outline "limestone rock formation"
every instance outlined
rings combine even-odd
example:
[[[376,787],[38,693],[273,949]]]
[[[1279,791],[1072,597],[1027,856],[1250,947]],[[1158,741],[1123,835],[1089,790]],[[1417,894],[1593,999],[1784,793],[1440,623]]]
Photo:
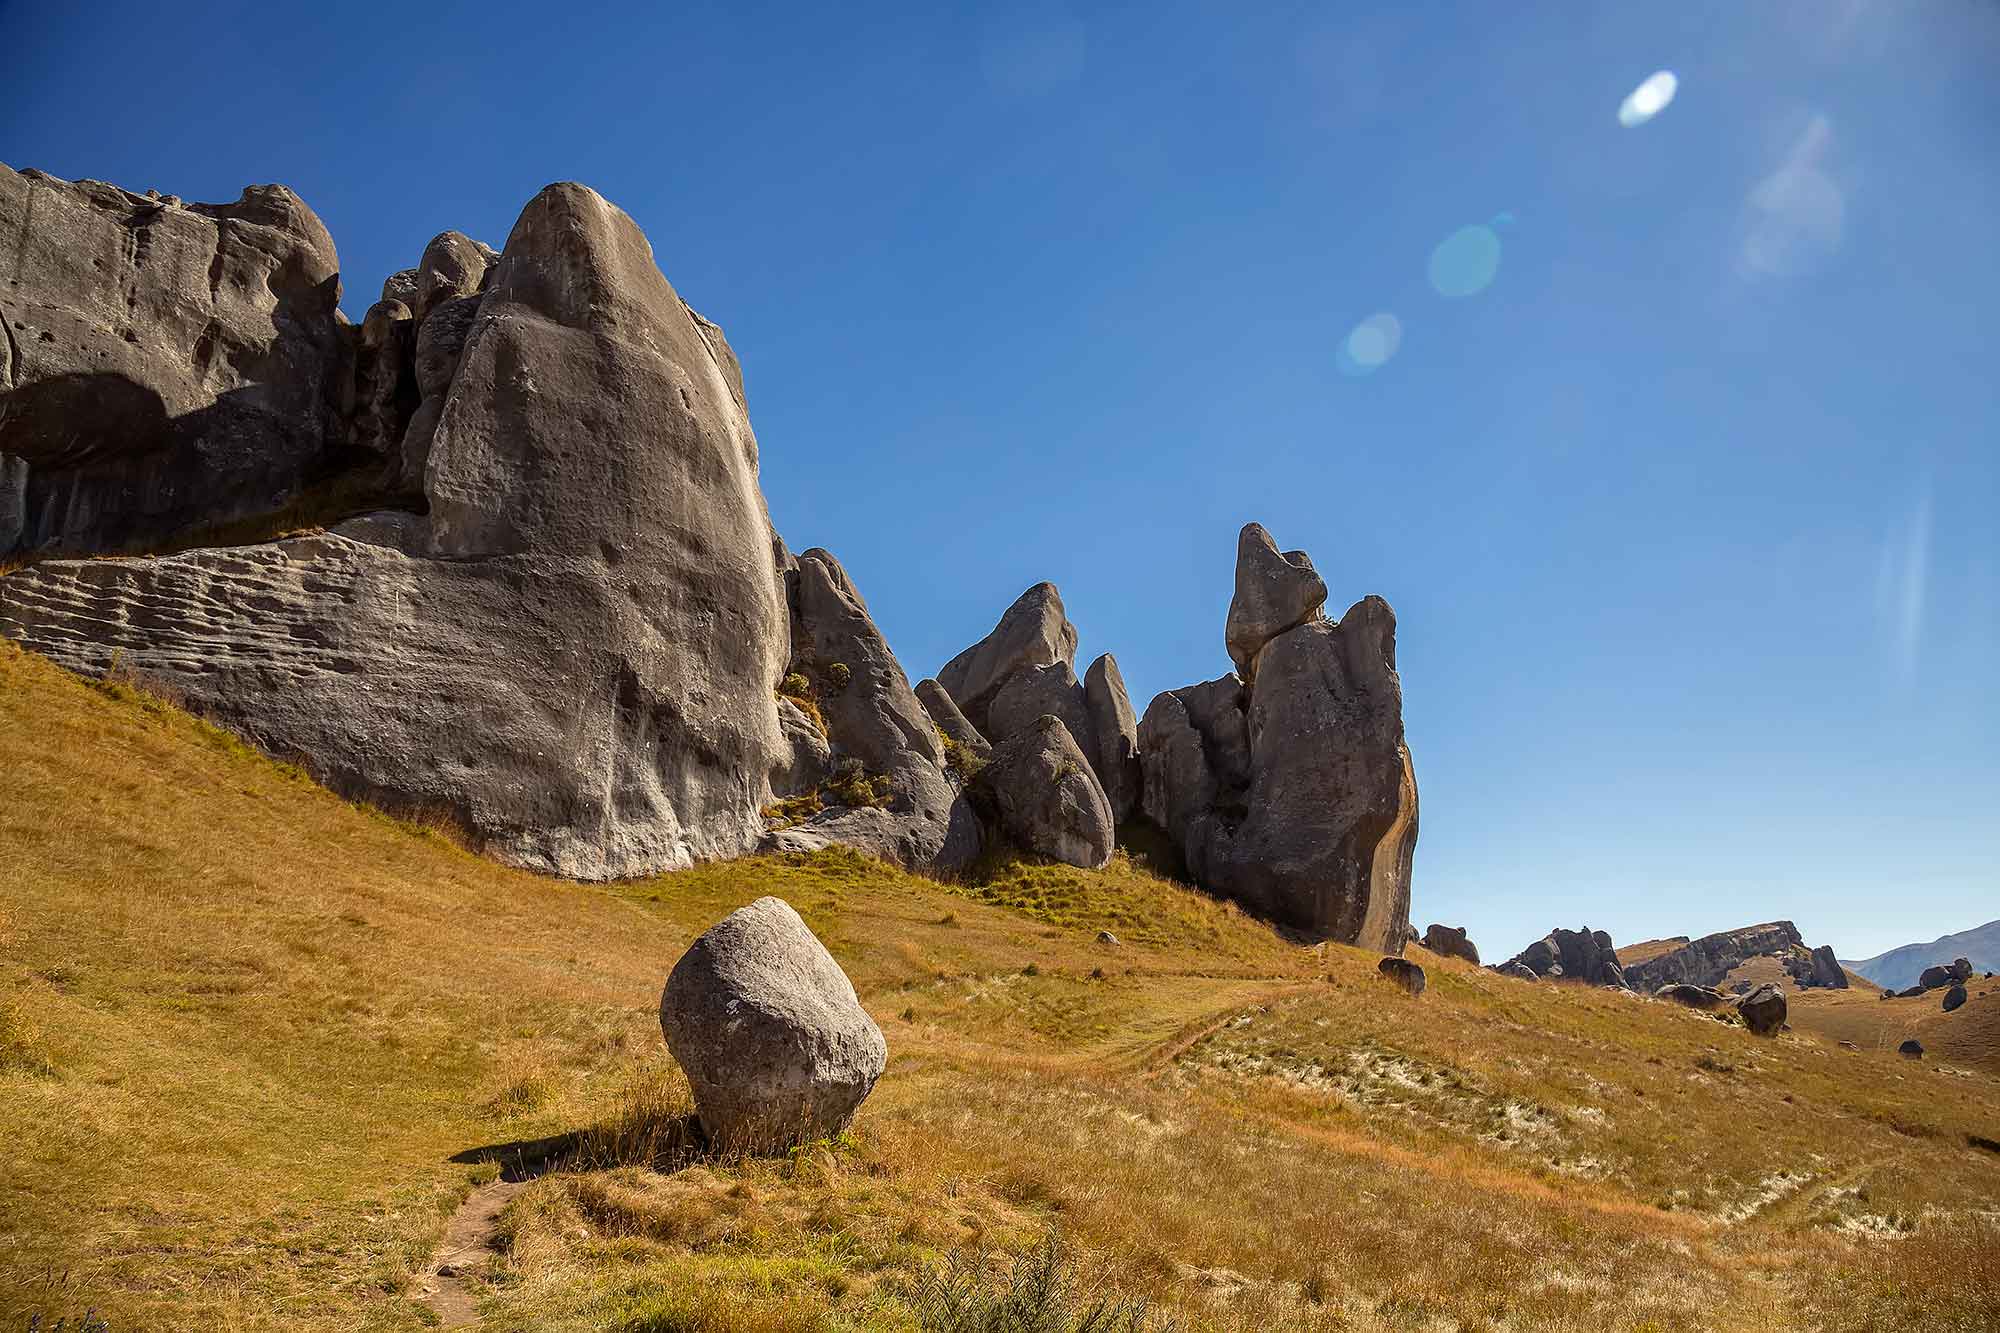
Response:
[[[771,572],[771,533],[734,362],[668,284],[632,219],[586,188],[568,183],[547,188],[525,207],[452,360],[423,477],[430,516],[393,515],[344,524],[322,535],[165,558],[45,562],[0,578],[0,632],[79,670],[101,672],[116,657],[273,753],[296,758],[337,789],[399,808],[448,810],[506,860],[586,879],[643,874],[753,849],[762,839],[770,776],[793,764],[772,697],[788,653],[787,615]],[[317,423],[322,361],[315,312],[332,299],[331,247],[288,191],[253,191],[225,218],[154,205],[106,188],[36,184],[36,209],[55,199],[83,233],[151,231],[140,279],[206,237],[197,274],[218,254],[223,280],[212,302],[204,279],[190,315],[160,290],[159,338],[215,319],[217,357],[267,368],[256,389],[230,399],[245,414]],[[66,260],[78,307],[96,310],[133,264],[93,278],[91,241]],[[171,375],[134,362],[131,381],[164,398]],[[263,343],[231,323],[237,304],[263,322]],[[182,389],[179,410],[202,411],[200,386]],[[311,432],[296,442],[302,456],[322,437]]]
[[[1086,758],[1060,719],[1051,713],[996,747],[991,760],[974,781],[973,790],[990,810],[993,822],[1010,841],[1024,850],[1079,867],[1098,869],[1109,862],[1115,845],[1115,826],[1108,801]]]
[[[250,186],[234,204],[198,204],[0,166],[0,228],[9,239],[0,296],[0,458],[0,558],[17,550],[89,553],[160,542],[179,532],[267,510],[334,469],[349,352],[334,245],[319,218],[284,186]]]
[[[927,678],[916,685],[917,698],[943,737],[955,744],[970,758],[981,765],[990,757],[993,745],[970,723],[940,683],[933,678]]]
[[[1624,970],[1633,987],[1646,991],[1677,982],[1709,987],[1720,986],[1731,971],[1753,957],[1776,957],[1798,985],[1845,989],[1849,983],[1830,947],[1809,950],[1796,927],[1791,921],[1777,921],[1708,935],[1646,960],[1627,964]]]
[[[1321,936],[1394,954],[1408,939],[1409,880],[1417,826],[1417,791],[1402,728],[1400,682],[1395,670],[1394,614],[1381,598],[1365,598],[1337,622],[1319,618],[1309,561],[1279,556],[1264,530],[1252,524],[1239,539],[1239,593],[1232,649],[1254,673],[1254,682],[1235,675],[1157,696],[1139,724],[1142,802],[1147,818],[1168,833],[1195,881],[1261,914]]]
[[[1527,981],[1541,981],[1542,977],[1524,964],[1513,960],[1496,965],[1492,969],[1500,974]]]
[[[1787,1004],[1783,990],[1775,984],[1765,983],[1737,1002],[1737,1011],[1750,1031],[1761,1036],[1773,1036],[1786,1022]]]
[[[974,814],[946,773],[942,738],[876,625],[847,571],[830,552],[816,548],[800,554],[786,580],[791,606],[792,654],[787,670],[811,681],[823,720],[834,772],[825,778],[782,795],[817,790],[825,808],[801,824],[775,832],[773,845],[797,850],[841,842],[910,868],[954,869],[976,857],[981,843]]]
[[[1090,758],[1095,772],[1094,730],[1082,685],[1069,662],[1056,662],[1026,667],[1007,680],[994,695],[989,707],[985,733],[998,745],[1031,728],[1041,716],[1052,714],[1061,718],[1070,735]]]
[[[1926,990],[1943,987],[1951,983],[1955,978],[1952,968],[1945,965],[1933,965],[1924,969],[1919,979],[1919,985]]]
[[[1413,996],[1421,995],[1427,987],[1426,975],[1422,967],[1413,961],[1393,955],[1382,958],[1378,963],[1378,972],[1385,977],[1403,988]]]
[[[1441,956],[1454,957],[1478,966],[1480,962],[1477,947],[1468,939],[1468,933],[1463,927],[1454,927],[1433,923],[1425,931],[1421,941],[1426,950]]]
[[[1654,992],[1656,998],[1663,999],[1702,1011],[1713,1011],[1728,1003],[1728,998],[1715,989],[1678,982],[1663,986]]]
[[[1053,584],[1041,582],[1023,593],[984,638],[959,653],[937,673],[937,679],[974,727],[996,744],[1005,739],[988,726],[988,712],[996,695],[1013,677],[1030,668],[1062,662],[1073,670],[1078,634],[1066,617],[1060,595]]]
[[[1091,662],[1083,683],[1090,728],[1095,742],[1093,760],[1116,822],[1123,823],[1138,809],[1142,776],[1138,753],[1138,725],[1117,660],[1107,652]]]
[[[1966,987],[1963,982],[1954,982],[1947,991],[1941,1003],[1942,1011],[1951,1012],[1956,1010],[1967,1002],[1968,994]]]
[[[793,909],[780,899],[766,896],[734,912],[699,937],[671,970],[660,1001],[660,1022],[669,1049],[688,1077],[701,1124],[711,1143],[727,1151],[769,1152],[837,1133],[847,1125],[886,1067],[887,1046],[881,1031],[861,1005],[847,976]]]
[[[1269,533],[1259,523],[1246,524],[1239,535],[1235,590],[1226,620],[1226,646],[1237,673],[1245,682],[1255,681],[1257,659],[1265,646],[1280,635],[1320,616],[1329,591],[1304,551],[1280,553]]]
[[[1606,932],[1586,928],[1575,931],[1557,928],[1508,962],[1525,967],[1539,977],[1630,989],[1632,984],[1627,973],[1619,964],[1611,938]]]

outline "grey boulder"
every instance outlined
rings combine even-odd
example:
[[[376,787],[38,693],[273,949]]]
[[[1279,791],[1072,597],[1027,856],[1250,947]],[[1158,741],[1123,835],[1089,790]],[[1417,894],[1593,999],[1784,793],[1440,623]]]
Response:
[[[1906,1039],[1898,1046],[1898,1053],[1908,1059],[1921,1059],[1924,1054],[1924,1048],[1919,1040],[1913,1039]]]
[[[1787,1002],[1783,990],[1775,984],[1764,983],[1736,1002],[1736,1008],[1745,1025],[1754,1033],[1761,1036],[1773,1036],[1786,1022]]]
[[[1427,981],[1424,969],[1413,961],[1397,956],[1386,956],[1378,962],[1378,973],[1400,986],[1413,996],[1421,995],[1426,988]]]
[[[1094,736],[1083,686],[1067,661],[1024,667],[1000,687],[990,703],[984,732],[996,746],[1032,726],[1043,714],[1060,716],[1069,732],[1087,754],[1092,753]]]
[[[1008,609],[990,633],[952,658],[938,673],[936,677],[971,723],[990,739],[998,740],[988,726],[988,710],[999,690],[1020,672],[1032,667],[1064,662],[1073,670],[1078,633],[1066,618],[1060,595],[1053,584],[1043,582],[1028,589]]]
[[[1952,1012],[1966,1003],[1968,998],[1968,993],[1965,986],[1962,982],[1956,982],[1948,988],[1942,1001],[1942,1011],[1947,1012]]]
[[[1618,962],[1615,948],[1609,933],[1586,928],[1574,931],[1558,928],[1529,946],[1509,962],[1521,964],[1540,977],[1630,989],[1628,974]]]
[[[997,829],[1020,849],[1074,866],[1096,870],[1109,863],[1115,844],[1115,826],[1108,802],[1088,762],[1060,718],[1047,714],[995,749],[991,761],[980,772],[973,786]]]
[[[660,1021],[667,1045],[689,1079],[701,1125],[712,1144],[729,1152],[772,1152],[841,1132],[887,1066],[884,1034],[861,1005],[847,976],[793,909],[780,899],[766,896],[734,912],[703,934],[672,968],[660,1001]]]
[[[1654,993],[1655,997],[1702,1011],[1713,1011],[1728,1003],[1728,997],[1711,988],[1678,982],[1659,987]]]
[[[1481,963],[1477,948],[1469,939],[1467,931],[1463,928],[1433,923],[1424,932],[1421,942],[1426,949],[1441,956],[1457,958],[1477,966]]]
[[[1329,591],[1304,551],[1280,553],[1273,539],[1260,523],[1247,523],[1239,534],[1234,594],[1227,615],[1225,636],[1228,653],[1240,677],[1254,684],[1260,653],[1274,638],[1320,616]]]
[[[933,678],[926,678],[915,687],[918,699],[940,733],[959,748],[965,756],[982,765],[990,756],[993,747],[985,736],[967,719],[943,686]]]
[[[1955,978],[1953,970],[1950,966],[1940,964],[1927,967],[1921,973],[1918,984],[1925,990],[1940,988],[1950,984]]]

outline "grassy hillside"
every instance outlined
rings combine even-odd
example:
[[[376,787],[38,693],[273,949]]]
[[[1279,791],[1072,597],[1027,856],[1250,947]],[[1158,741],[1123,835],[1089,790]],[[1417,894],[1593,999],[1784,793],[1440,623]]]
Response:
[[[955,886],[910,877],[850,855],[751,860],[605,888],[556,883],[494,866],[429,833],[350,805],[133,688],[85,684],[0,642],[0,1142],[0,1330],[95,1309],[111,1329],[419,1329],[471,1309],[493,1330],[916,1328],[919,1278],[953,1251],[992,1278],[1055,1233],[1072,1249],[1078,1282],[1147,1301],[1187,1329],[1988,1329],[2000,1325],[2000,1083],[1990,1073],[1844,1048],[1801,1031],[1767,1042],[1689,1011],[1603,992],[1523,983],[1422,954],[1433,988],[1415,1000],[1377,979],[1372,955],[1293,945],[1244,916],[1120,861],[1100,875],[999,861]],[[654,1006],[667,969],[696,932],[764,892],[792,901],[845,965],[891,1042],[891,1068],[849,1135],[777,1161],[704,1160],[684,1133],[685,1089],[662,1048]]]

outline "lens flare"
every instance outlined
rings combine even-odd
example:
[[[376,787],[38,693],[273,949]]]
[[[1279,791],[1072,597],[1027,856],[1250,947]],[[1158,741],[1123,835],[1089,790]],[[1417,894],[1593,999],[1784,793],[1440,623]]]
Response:
[[[1651,120],[1673,101],[1678,89],[1678,78],[1672,71],[1662,70],[1649,76],[1630,93],[1621,104],[1618,113],[1620,124],[1627,128],[1634,128]]]
[[[1387,312],[1378,312],[1359,322],[1340,344],[1337,359],[1342,371],[1351,376],[1364,376],[1373,373],[1393,357],[1400,346],[1402,326],[1395,316]]]
[[[1501,257],[1501,241],[1496,231],[1488,224],[1472,224],[1461,228],[1447,237],[1433,250],[1428,267],[1429,282],[1438,293],[1448,298],[1460,298],[1474,295],[1486,289],[1495,280]]]

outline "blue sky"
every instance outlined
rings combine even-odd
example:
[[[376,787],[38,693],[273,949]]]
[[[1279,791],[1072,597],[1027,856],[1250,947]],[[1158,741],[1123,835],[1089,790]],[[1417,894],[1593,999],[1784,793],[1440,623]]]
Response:
[[[1407,724],[1423,799],[1414,917],[1466,924],[1491,958],[1561,925],[1608,928],[1620,942],[1786,917],[1851,958],[2000,917],[2000,364],[2000,7],[1977,0],[1244,7],[1222,4],[939,6],[507,6],[37,4],[0,0],[10,91],[0,106],[0,161],[211,200],[272,179],[298,188],[336,236],[353,317],[445,227],[501,244],[521,204],[551,179],[582,179],[635,215],[682,295],[725,327],[744,362],[773,515],[794,549],[825,544],[847,562],[913,678],[932,672],[1035,580],[1058,583],[1089,655],[1115,650],[1140,709],[1155,692],[1221,674],[1236,528],[1253,517],[1316,558],[1338,609],[1373,591],[1397,608]],[[1658,69],[1677,73],[1678,97],[1646,124],[1621,126],[1620,101]]]

